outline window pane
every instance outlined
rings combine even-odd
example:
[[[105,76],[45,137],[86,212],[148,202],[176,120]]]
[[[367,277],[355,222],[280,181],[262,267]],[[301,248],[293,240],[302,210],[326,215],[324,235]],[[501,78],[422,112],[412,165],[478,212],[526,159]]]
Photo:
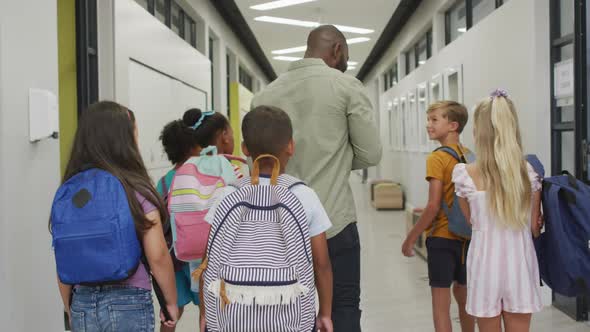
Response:
[[[573,44],[569,44],[560,48],[560,61],[564,61],[570,59],[572,59],[574,56],[574,46]]]
[[[561,133],[561,150],[562,148],[561,155],[561,170],[557,171],[565,170],[569,171],[571,174],[575,174],[575,138],[574,131],[566,131]]]
[[[479,22],[484,19],[484,18],[495,10],[495,4],[496,0],[472,0],[473,8],[473,26]]]
[[[428,59],[427,52],[427,36],[425,35],[418,43],[418,66],[425,64],[427,59]]]
[[[574,14],[575,16],[574,7],[574,2],[576,1],[570,0],[559,0],[560,13],[559,17],[560,23],[560,35],[561,37],[565,36],[574,32]]]
[[[450,9],[446,13],[446,20],[447,24],[446,28],[448,32],[448,37],[447,44],[451,42],[467,31],[466,18],[466,12],[465,1],[461,0]]]
[[[253,91],[253,79],[251,75],[245,70],[241,67],[239,67],[239,82],[250,91]]]
[[[410,73],[416,68],[415,63],[415,54],[414,47],[412,47],[410,51],[406,52],[406,61],[407,71],[408,75]]]
[[[176,34],[180,35],[181,33],[181,13],[181,9],[176,2],[172,2],[171,7],[171,19],[172,21],[171,28]]]
[[[432,55],[432,42],[433,44],[432,37],[432,29],[428,31],[426,36],[427,42],[427,56],[429,59]]]
[[[387,91],[389,88],[389,77],[387,71],[383,76],[384,87],[384,91]]]
[[[154,0],[156,1],[155,6],[155,17],[163,23],[166,24],[166,1],[164,0]]]
[[[144,9],[149,10],[148,7],[148,0],[135,0],[138,4],[144,8]]]
[[[399,79],[398,76],[398,68],[397,59],[393,60],[395,61],[393,67],[392,66],[391,76],[392,86],[397,85]]]
[[[185,15],[185,25],[184,38],[186,42],[190,44],[194,47],[196,47],[196,25],[193,19]]]
[[[560,121],[563,122],[571,122],[575,120],[574,115],[574,111],[575,109],[573,105],[568,105],[570,106],[558,107],[558,111],[560,115]]]

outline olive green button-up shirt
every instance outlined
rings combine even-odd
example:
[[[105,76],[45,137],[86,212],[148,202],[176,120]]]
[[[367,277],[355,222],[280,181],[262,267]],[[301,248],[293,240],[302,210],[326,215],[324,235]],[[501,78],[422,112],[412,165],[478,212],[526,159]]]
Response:
[[[315,190],[323,204],[333,225],[326,237],[331,238],[339,233],[349,224],[357,221],[355,206],[349,180],[351,170],[362,169],[374,166],[380,162],[382,151],[378,130],[374,118],[374,110],[361,82],[355,78],[327,66],[323,60],[308,58],[292,63],[287,71],[253,98],[252,107],[263,105],[274,106],[286,111],[291,119],[294,131],[295,153],[286,168],[286,172],[303,180],[308,185]]]

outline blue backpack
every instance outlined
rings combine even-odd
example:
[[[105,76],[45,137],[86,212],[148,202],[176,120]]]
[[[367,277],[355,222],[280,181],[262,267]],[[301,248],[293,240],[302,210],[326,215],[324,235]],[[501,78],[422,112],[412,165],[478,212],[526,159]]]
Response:
[[[79,284],[96,284],[122,281],[132,276],[138,268],[142,254],[127,196],[122,184],[116,177],[105,171],[97,169],[88,169],[74,176],[67,181],[58,189],[53,202],[51,214],[51,227],[58,275],[61,282],[72,285]]]
[[[562,295],[571,297],[579,294],[590,288],[590,186],[578,180],[567,171],[563,171],[561,175],[544,178],[543,182],[542,201],[545,223],[545,230],[535,242],[539,264],[541,279],[555,292]],[[539,160],[533,155],[528,155],[527,160],[540,176],[544,177],[544,170]]]
[[[445,214],[447,215],[449,231],[464,238],[470,238],[472,234],[471,226],[466,219],[459,205],[454,203],[458,201],[458,196],[454,194],[452,207],[449,207],[444,199],[442,199],[442,207]],[[434,150],[434,152],[441,151],[448,153],[459,163],[464,163],[473,162],[475,159],[475,154],[469,153],[460,156],[453,148],[446,146],[442,146]]]

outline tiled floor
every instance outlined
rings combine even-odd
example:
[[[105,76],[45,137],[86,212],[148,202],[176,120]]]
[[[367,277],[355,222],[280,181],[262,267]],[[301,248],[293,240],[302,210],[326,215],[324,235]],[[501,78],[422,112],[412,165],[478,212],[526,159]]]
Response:
[[[403,212],[377,212],[368,204],[368,188],[361,184],[357,176],[353,175],[351,180],[356,196],[362,247],[362,303],[363,317],[362,324],[364,332],[387,332],[391,331],[408,332],[434,331],[431,318],[431,301],[427,278],[427,270],[425,262],[419,258],[406,258],[401,255],[400,249],[405,233],[405,218]],[[531,331],[538,332],[552,331],[567,332],[590,332],[590,325],[576,322],[552,307],[547,307],[544,311],[533,316]],[[183,332],[197,332],[197,309],[193,306],[189,306],[176,331]],[[460,331],[457,319],[457,310],[453,307],[453,317],[455,317],[454,330]]]

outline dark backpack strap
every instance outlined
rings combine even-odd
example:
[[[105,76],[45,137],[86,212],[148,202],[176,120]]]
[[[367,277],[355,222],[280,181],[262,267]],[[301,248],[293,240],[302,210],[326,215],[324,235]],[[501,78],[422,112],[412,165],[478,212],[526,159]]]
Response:
[[[434,150],[434,152],[441,151],[445,152],[450,155],[460,163],[467,163],[465,159],[461,156],[452,148],[448,146],[442,146]]]
[[[306,184],[304,182],[300,181],[301,182],[297,182],[293,184],[292,184],[287,188],[290,190],[294,189],[293,188],[301,185],[306,186]]]
[[[306,185],[303,181],[297,178],[287,174],[283,174],[279,176],[278,181],[278,185],[282,186],[290,190],[295,187],[301,185]]]
[[[166,175],[160,179],[160,182],[162,190],[164,200],[167,201],[167,200],[169,193],[169,189],[165,179],[166,179]]]
[[[530,154],[525,156],[526,161],[531,165],[534,171],[538,174],[541,179],[545,177],[545,170],[542,164],[536,155],[532,154]]]
[[[142,255],[141,260],[151,280],[153,289],[156,296],[158,302],[167,321],[172,319],[167,309],[166,304],[166,300],[160,287],[155,277],[151,272],[151,268],[149,264],[142,244]]]

